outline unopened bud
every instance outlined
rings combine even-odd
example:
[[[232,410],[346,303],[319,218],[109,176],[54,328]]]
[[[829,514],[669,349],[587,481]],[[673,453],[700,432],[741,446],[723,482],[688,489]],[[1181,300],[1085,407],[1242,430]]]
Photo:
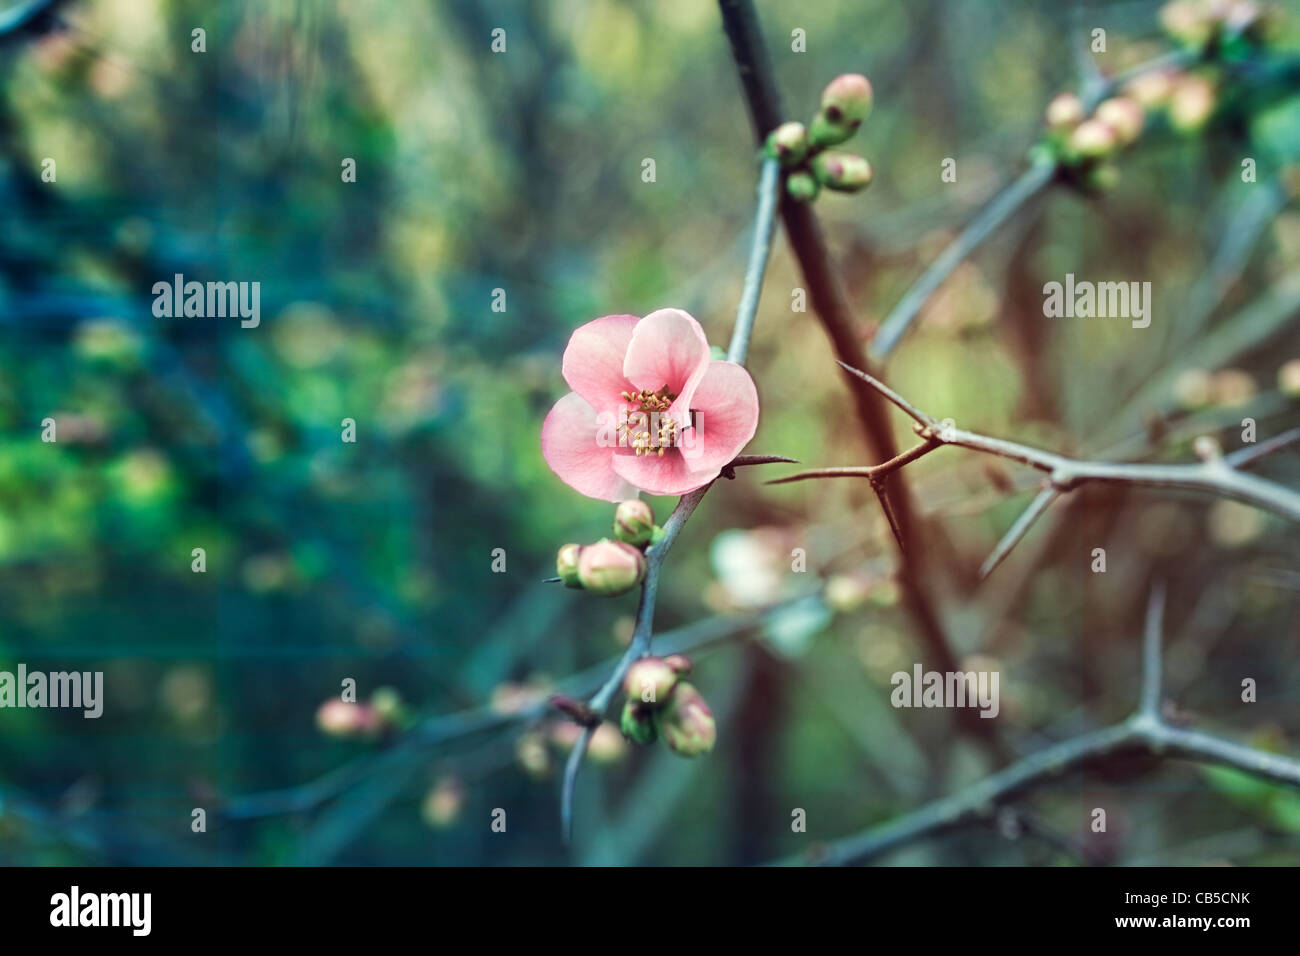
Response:
[[[614,534],[619,541],[638,546],[643,546],[651,541],[655,525],[653,512],[649,504],[639,499],[630,499],[619,503],[616,510],[614,521]]]
[[[830,122],[849,126],[851,133],[869,115],[873,104],[873,92],[869,80],[861,74],[842,74],[833,79],[824,90],[821,99],[821,110]]]
[[[658,715],[657,721],[660,734],[673,752],[685,757],[693,757],[710,751],[716,742],[716,724],[708,705],[693,685],[682,681],[675,689],[667,705]]]
[[[391,727],[400,724],[405,716],[405,707],[399,692],[392,687],[382,687],[375,690],[370,699],[370,704],[378,718],[383,725]]]
[[[1285,395],[1292,398],[1300,398],[1300,358],[1288,360],[1282,365],[1277,374],[1278,389]]]
[[[872,168],[867,160],[857,155],[841,152],[825,152],[816,156],[812,162],[813,171],[820,183],[834,191],[853,192],[868,186],[872,179]]]
[[[1118,137],[1115,131],[1107,124],[1096,118],[1091,118],[1084,121],[1071,133],[1067,142],[1068,149],[1077,156],[1086,159],[1100,158],[1111,154],[1118,146]]]
[[[1217,97],[1214,85],[1207,78],[1197,75],[1188,75],[1181,78],[1176,84],[1170,98],[1168,109],[1170,126],[1183,133],[1194,133],[1203,128],[1215,109]]]
[[[785,122],[770,133],[766,141],[765,151],[770,158],[778,160],[782,166],[796,166],[802,161],[808,151],[808,132],[803,124],[796,122]]]
[[[1196,49],[1204,47],[1214,35],[1216,24],[1212,13],[1201,0],[1172,0],[1160,9],[1159,18],[1161,25],[1170,36],[1187,46]]]
[[[1088,169],[1084,177],[1084,183],[1087,189],[1094,193],[1103,193],[1111,191],[1118,183],[1121,176],[1119,168],[1113,161],[1105,160]]]
[[[1201,461],[1208,462],[1221,460],[1223,456],[1222,449],[1217,439],[1209,435],[1201,435],[1194,439],[1193,446],[1194,453]]]
[[[1135,100],[1138,104],[1147,109],[1159,108],[1166,104],[1173,89],[1173,75],[1169,70],[1158,69],[1142,73],[1131,80],[1125,87],[1125,94]]]
[[[316,722],[319,729],[328,736],[345,738],[372,735],[380,730],[381,722],[373,708],[367,705],[334,698],[324,702],[317,711]]]
[[[658,735],[655,725],[653,709],[646,704],[634,699],[630,698],[624,704],[620,723],[623,736],[634,743],[644,746],[654,743]]]
[[[1081,99],[1073,92],[1064,92],[1059,94],[1049,102],[1045,115],[1047,124],[1053,131],[1068,131],[1084,120],[1084,111]]]
[[[557,553],[556,560],[556,570],[565,587],[578,589],[582,587],[578,574],[579,557],[582,551],[582,546],[574,543],[569,543],[561,547]]]
[[[870,594],[870,581],[856,575],[834,575],[825,584],[824,597],[827,605],[837,613],[851,613],[862,607],[866,602]]]
[[[428,825],[439,828],[445,827],[455,822],[464,803],[465,793],[463,785],[455,777],[443,777],[425,795],[421,808],[421,815]]]
[[[680,676],[684,676],[690,673],[693,665],[689,658],[681,654],[668,655],[663,659],[665,664],[669,666],[674,672]]]
[[[1099,104],[1094,114],[1095,118],[1105,123],[1113,129],[1121,146],[1127,146],[1134,142],[1141,132],[1144,122],[1144,111],[1137,101],[1131,98],[1121,96],[1108,99]]]
[[[805,171],[796,171],[788,176],[786,182],[787,193],[795,200],[801,202],[810,202],[815,199],[820,190],[820,185],[814,176]]]
[[[584,547],[579,557],[578,568],[578,578],[584,588],[597,594],[614,595],[625,593],[638,585],[644,576],[646,566],[644,557],[640,550],[622,542],[603,539],[599,542]]]
[[[622,736],[612,723],[602,722],[593,732],[588,745],[588,754],[593,761],[600,764],[607,764],[617,761],[626,754],[626,745]]]
[[[662,705],[669,697],[678,681],[678,674],[665,660],[654,657],[642,657],[630,666],[624,678],[624,689],[629,699],[653,705]]]

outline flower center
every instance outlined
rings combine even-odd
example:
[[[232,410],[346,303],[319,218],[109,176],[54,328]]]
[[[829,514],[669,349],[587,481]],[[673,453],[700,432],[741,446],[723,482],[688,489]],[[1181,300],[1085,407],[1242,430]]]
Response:
[[[678,429],[677,422],[670,416],[659,414],[668,410],[677,396],[665,385],[657,390],[624,391],[621,396],[633,407],[633,413],[626,416],[619,428],[626,431],[626,438],[637,456],[655,453],[662,457],[666,448],[676,445]]]

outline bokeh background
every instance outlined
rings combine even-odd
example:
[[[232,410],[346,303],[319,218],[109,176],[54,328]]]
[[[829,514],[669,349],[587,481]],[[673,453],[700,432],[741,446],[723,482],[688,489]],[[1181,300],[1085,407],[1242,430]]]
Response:
[[[760,862],[901,814],[997,766],[945,711],[891,709],[889,675],[920,659],[914,623],[898,600],[895,554],[871,491],[856,481],[765,487],[788,466],[746,469],[711,492],[667,560],[657,626],[701,647],[695,680],[718,716],[718,748],[694,762],[602,737],[579,785],[574,847],[560,842],[558,770],[572,737],[537,701],[623,649],[637,598],[599,599],[546,584],[558,545],[605,535],[613,510],[562,485],[539,455],[540,420],[561,393],[560,356],[571,329],[601,314],[684,307],[725,344],[739,297],[757,182],[753,136],[716,6],[703,0],[506,2],[80,0],[0,40],[0,666],[105,671],[105,712],[0,711],[0,861],[7,863],[488,864]],[[1238,448],[1242,417],[1254,417],[1262,439],[1300,423],[1296,367],[1300,305],[1300,90],[1272,73],[1193,136],[1155,124],[1121,163],[1122,181],[1099,200],[1056,189],[1026,208],[951,276],[887,366],[888,381],[926,410],[976,430],[1076,453],[1187,461],[1199,433]],[[1296,528],[1231,502],[1151,491],[1080,490],[1059,504],[984,585],[974,570],[1032,495],[1032,474],[947,448],[905,472],[931,528],[928,562],[952,644],[963,662],[1002,673],[1001,736],[1013,756],[1123,717],[1135,706],[1141,617],[1152,580],[1169,580],[1167,690],[1185,720],[1270,749],[1300,752]],[[1154,3],[762,2],[757,4],[790,118],[808,120],[823,86],[840,71],[869,75],[877,106],[853,144],[876,168],[870,191],[816,203],[865,336],[980,205],[1021,171],[1050,97],[1079,83],[1071,37],[1104,26],[1108,73],[1166,51]],[[1101,764],[1042,785],[1001,818],[903,848],[885,863],[1293,863],[1300,859],[1300,795],[1223,771],[1145,761]],[[750,354],[763,416],[750,450],[822,465],[870,463],[818,319],[791,306],[802,277],[779,233]],[[1152,282],[1153,324],[1042,318],[1041,284],[1065,276]],[[198,281],[261,281],[262,321],[154,318],[150,288],[178,272]],[[316,714],[347,677],[398,711],[386,735],[351,739],[321,732]],[[1292,4],[1268,55],[1300,57],[1300,17]],[[1260,473],[1300,488],[1300,455],[1271,457]],[[1110,813],[1105,836],[1087,830],[1094,806]],[[1241,678],[1259,681],[1259,702],[1240,703]],[[1241,157],[1257,159],[1258,183],[1241,182]],[[957,183],[939,182],[943,158],[958,159]],[[1092,548],[1107,549],[1107,573],[1089,572]],[[40,441],[44,418],[56,418],[58,443]],[[342,419],[356,419],[357,443],[340,441]],[[507,833],[491,832],[492,809],[507,810]],[[806,810],[808,833],[790,832],[793,809]],[[193,808],[207,809],[207,832],[191,832]],[[190,51],[193,28],[206,29],[206,54]],[[41,181],[43,158],[56,159],[57,182]],[[206,549],[206,573],[191,571],[193,548]]]

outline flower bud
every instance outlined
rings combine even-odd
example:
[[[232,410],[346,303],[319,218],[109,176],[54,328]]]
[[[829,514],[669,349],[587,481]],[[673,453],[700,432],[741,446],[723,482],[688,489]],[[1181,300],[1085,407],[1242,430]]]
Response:
[[[1292,398],[1300,398],[1300,358],[1289,360],[1280,367],[1277,376],[1278,387],[1282,394]]]
[[[677,654],[667,656],[663,659],[665,664],[669,666],[677,675],[684,676],[690,673],[693,665],[689,658],[684,655]]]
[[[1110,160],[1103,160],[1087,170],[1084,176],[1084,185],[1088,191],[1097,194],[1108,192],[1116,187],[1120,179],[1120,171],[1118,166]]]
[[[766,141],[765,149],[766,155],[779,161],[782,166],[796,166],[803,160],[808,148],[808,133],[803,124],[796,122],[785,122],[770,133]]]
[[[1099,104],[1094,114],[1095,118],[1110,126],[1115,133],[1121,147],[1129,145],[1137,139],[1143,127],[1145,117],[1143,109],[1133,98],[1118,96],[1106,100]]]
[[[1212,13],[1201,0],[1172,0],[1160,9],[1159,18],[1161,25],[1170,36],[1187,46],[1196,49],[1204,47],[1215,34],[1216,24]]]
[[[614,522],[614,535],[620,541],[642,547],[651,541],[655,525],[653,512],[649,504],[639,499],[630,499],[619,503],[617,507]]]
[[[833,121],[827,117],[824,111],[819,111],[814,117],[809,129],[808,139],[810,148],[816,150],[840,144],[851,138],[855,129],[846,123]]]
[[[712,714],[702,695],[689,683],[681,682],[675,689],[667,705],[657,716],[657,723],[660,734],[673,752],[685,757],[693,757],[710,751],[716,742],[716,725]]]
[[[1084,121],[1071,133],[1067,142],[1068,149],[1078,157],[1086,159],[1100,158],[1109,155],[1118,147],[1118,136],[1109,125],[1096,118],[1091,118]]]
[[[577,589],[582,587],[578,574],[579,558],[583,549],[581,545],[570,543],[561,547],[557,553],[556,560],[556,570],[565,587]]]
[[[805,171],[797,171],[788,176],[786,182],[787,193],[795,200],[801,202],[810,202],[815,199],[820,190],[820,185],[812,175]]]
[[[381,722],[371,706],[333,698],[324,702],[317,711],[316,722],[319,729],[327,735],[340,738],[366,736],[379,732]]]
[[[623,736],[632,742],[642,746],[653,744],[658,736],[652,708],[638,700],[629,698],[624,705],[621,717],[621,729]]]
[[[459,815],[465,799],[464,787],[457,778],[448,776],[441,779],[426,793],[421,806],[421,814],[424,820],[430,827],[442,828],[451,825]]]
[[[678,680],[677,672],[664,660],[654,657],[643,657],[633,663],[629,668],[624,679],[624,689],[629,699],[646,704],[661,705],[668,700]]]
[[[1197,458],[1205,462],[1211,462],[1221,460],[1223,456],[1222,448],[1216,438],[1210,435],[1201,435],[1194,438],[1193,449]]]
[[[1053,131],[1064,131],[1072,129],[1084,120],[1084,112],[1082,103],[1079,97],[1071,92],[1064,92],[1059,94],[1049,102],[1045,115],[1047,124]]]
[[[1197,75],[1186,75],[1178,81],[1171,94],[1168,108],[1170,125],[1181,133],[1195,133],[1204,126],[1214,111],[1217,97],[1213,84],[1207,78]]]
[[[813,171],[820,183],[834,191],[853,192],[868,186],[872,179],[872,168],[867,160],[854,154],[839,152],[824,152],[813,158],[812,165]]]
[[[392,687],[379,687],[371,695],[369,703],[381,724],[390,727],[400,724],[405,716],[405,707],[399,692]]]
[[[617,729],[610,722],[602,722],[593,732],[588,745],[588,755],[595,762],[599,764],[609,764],[622,758],[626,752],[626,743]]]
[[[578,578],[584,588],[595,593],[606,595],[616,595],[621,594],[637,586],[643,578],[646,567],[644,555],[636,548],[622,542],[601,539],[601,541],[583,548],[579,557],[578,568]]]
[[[821,100],[821,111],[831,123],[850,126],[850,133],[869,115],[873,104],[873,92],[869,80],[861,74],[843,74],[838,76],[824,89]]]
[[[1173,74],[1170,70],[1159,69],[1142,73],[1131,80],[1126,86],[1124,91],[1125,95],[1132,98],[1141,106],[1147,109],[1155,109],[1166,105],[1173,88]]]

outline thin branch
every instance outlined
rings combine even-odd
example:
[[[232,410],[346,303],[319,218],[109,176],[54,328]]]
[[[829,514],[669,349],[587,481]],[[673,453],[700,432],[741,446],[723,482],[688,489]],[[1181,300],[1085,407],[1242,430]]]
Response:
[[[869,355],[874,362],[882,362],[899,343],[928,300],[956,268],[989,236],[1051,183],[1056,172],[1055,161],[1039,161],[1032,165],[993,198],[927,268],[884,319],[870,346]]]
[[[1023,463],[1048,474],[1051,488],[1064,493],[1088,482],[1182,489],[1210,493],[1251,505],[1300,523],[1300,493],[1235,469],[1223,458],[1192,464],[1117,463],[1074,459],[1014,442],[995,438],[949,426],[913,406],[865,372],[850,370],[901,408],[918,423],[915,431],[928,442],[957,446]],[[859,475],[874,478],[872,468],[859,468]],[[1284,445],[1295,441],[1287,434],[1277,440]],[[789,478],[814,477],[815,472]],[[838,469],[837,474],[849,474],[845,469]]]
[[[735,325],[727,356],[728,361],[743,365],[746,359],[775,228],[775,217],[781,186],[780,166],[776,160],[768,158],[762,165],[758,190],[758,206],[753,239]]]
[[[1224,461],[1229,467],[1240,469],[1252,466],[1261,460],[1300,441],[1300,426],[1276,436],[1262,443],[1246,446],[1223,457]]]
[[[903,816],[780,862],[790,864],[842,865],[870,860],[906,843],[955,828],[971,820],[991,815],[995,807],[1043,780],[1108,757],[1130,753],[1186,759],[1200,763],[1228,766],[1270,781],[1300,787],[1300,760],[1261,751],[1206,733],[1167,725],[1151,707],[1159,692],[1159,651],[1164,601],[1164,585],[1155,586],[1148,605],[1143,654],[1142,705],[1134,716],[1116,725],[1065,740],[1029,756],[949,796],[929,803]]]

